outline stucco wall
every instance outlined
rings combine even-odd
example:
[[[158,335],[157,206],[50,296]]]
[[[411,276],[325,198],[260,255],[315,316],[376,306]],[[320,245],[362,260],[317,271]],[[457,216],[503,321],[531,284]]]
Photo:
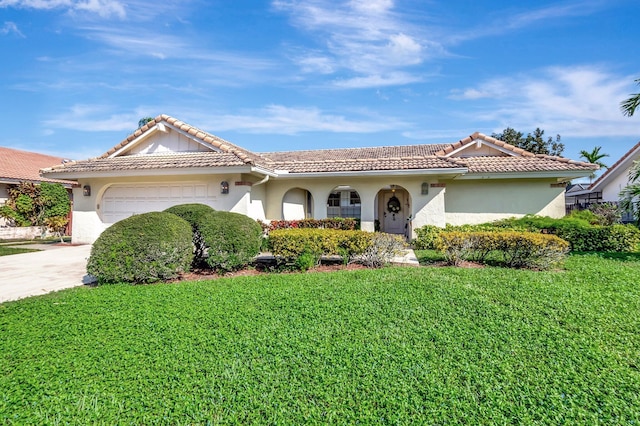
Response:
[[[615,176],[607,185],[602,188],[602,200],[609,202],[615,202],[619,201],[619,194],[629,183],[628,175],[629,171],[629,167],[628,169],[622,171]]]
[[[375,227],[375,221],[379,214],[379,206],[376,202],[376,197],[380,191],[388,189],[390,185],[395,185],[400,189],[407,190],[410,206],[410,211],[403,211],[405,218],[411,217],[412,229],[428,224],[444,226],[444,188],[429,188],[429,194],[422,194],[422,183],[437,183],[437,176],[398,176],[394,177],[352,176],[353,177],[335,178],[279,179],[269,181],[267,185],[266,214],[268,219],[280,220],[286,217],[283,211],[283,207],[289,209],[283,203],[286,194],[293,189],[302,189],[310,192],[312,196],[313,211],[311,216],[316,219],[326,218],[328,197],[332,190],[339,186],[349,186],[359,194],[361,202],[361,226],[363,230],[373,231]]]
[[[103,203],[105,192],[114,185],[132,184],[139,185],[149,185],[169,183],[174,184],[189,184],[206,185],[206,199],[201,203],[209,205],[216,210],[232,211],[252,216],[256,214],[259,216],[259,203],[253,202],[251,198],[251,186],[245,185],[235,185],[235,183],[244,181],[242,174],[234,175],[201,175],[124,178],[119,177],[86,179],[79,180],[80,187],[74,189],[74,212],[72,228],[72,239],[74,243],[92,243],[104,229],[111,225],[103,216]],[[227,181],[229,185],[229,194],[221,194],[220,185],[221,181]],[[91,196],[84,196],[82,187],[89,184],[91,188]],[[168,202],[159,210],[163,210],[173,204],[180,204],[180,202]]]
[[[482,223],[510,217],[519,217],[529,214],[542,215],[559,218],[565,215],[564,188],[560,187],[551,187],[553,181],[545,180],[499,180],[465,180],[448,182],[445,195],[445,209],[446,223],[454,225]]]

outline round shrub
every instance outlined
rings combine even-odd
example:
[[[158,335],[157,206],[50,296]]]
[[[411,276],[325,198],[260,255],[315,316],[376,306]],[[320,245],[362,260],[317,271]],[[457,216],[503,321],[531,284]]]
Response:
[[[192,229],[188,222],[176,215],[164,212],[151,212],[130,217],[114,224],[103,232],[93,245],[87,267],[87,272],[96,277],[100,284],[121,282],[138,283],[145,283],[176,278],[189,269],[193,258],[192,239]]]
[[[200,216],[199,230],[207,247],[206,262],[210,268],[219,272],[225,272],[240,269],[248,265],[259,252],[262,242],[262,228],[256,221],[242,214],[222,211],[213,211]]]
[[[184,204],[173,206],[165,210],[165,212],[174,214],[186,220],[192,226],[192,236],[194,255],[192,266],[195,268],[206,267],[206,245],[200,231],[200,224],[203,220],[203,217],[210,213],[215,211],[212,207],[203,204],[193,203],[191,204]]]

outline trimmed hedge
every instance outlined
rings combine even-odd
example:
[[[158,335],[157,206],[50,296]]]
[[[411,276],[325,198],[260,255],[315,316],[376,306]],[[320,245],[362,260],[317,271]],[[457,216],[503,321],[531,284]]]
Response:
[[[363,253],[371,244],[371,233],[357,230],[346,231],[331,229],[282,229],[271,231],[269,235],[270,248],[274,256],[283,258],[287,261],[293,261],[305,253],[310,253],[318,257],[337,255],[349,258]]]
[[[349,230],[355,230],[359,228],[359,220],[351,218],[328,218],[324,219],[313,219],[291,220],[287,220],[271,221],[268,226],[268,231],[283,229],[296,229],[300,228],[304,229],[311,228],[326,229]]]
[[[192,229],[188,222],[172,214],[164,212],[151,212],[130,217],[114,224],[103,232],[93,245],[87,265],[87,272],[97,278],[99,284],[123,282],[136,283],[146,283],[177,278],[183,273],[189,271],[193,257],[192,240]]]
[[[263,239],[262,229],[256,221],[242,214],[223,211],[214,211],[205,213],[199,217],[199,229],[206,247],[205,263],[212,269],[218,272],[227,272],[240,269],[248,265],[260,251]]]
[[[470,232],[453,231],[441,233],[437,245],[451,264],[457,265],[464,260],[470,260],[484,262],[490,254],[498,257],[500,262],[510,267],[523,268],[548,269],[560,263],[565,257],[569,249],[569,243],[554,235],[536,233],[508,231],[496,232]]]
[[[640,251],[640,230],[635,226],[630,224],[626,225],[617,224],[603,226],[590,223],[598,218],[593,212],[580,213],[582,214],[568,216],[560,219],[530,215],[519,218],[512,218],[476,225],[447,226],[443,228],[427,225],[415,230],[417,237],[413,242],[414,247],[418,249],[433,249],[440,235],[450,232],[487,232],[508,231],[541,233],[555,235],[569,242],[572,251],[587,252],[591,251],[610,252],[635,252]]]
[[[518,219],[514,218],[502,220],[494,223],[496,227],[509,228],[520,227],[532,232],[542,232],[556,235],[570,243],[572,251],[586,252],[590,251],[611,252],[635,252],[640,250],[640,230],[632,224],[624,225],[616,224],[607,226],[593,225],[585,218],[590,217],[589,213],[575,216],[570,216],[560,219],[529,215]]]
[[[206,266],[206,254],[207,248],[203,237],[200,231],[200,225],[206,215],[215,211],[212,207],[203,204],[194,203],[190,204],[184,204],[173,206],[164,211],[176,215],[187,221],[192,226],[192,238],[194,250],[194,257],[192,265],[193,267],[197,268]]]

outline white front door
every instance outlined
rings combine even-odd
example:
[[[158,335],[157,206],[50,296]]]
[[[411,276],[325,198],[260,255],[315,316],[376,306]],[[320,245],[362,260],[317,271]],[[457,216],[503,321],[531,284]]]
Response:
[[[383,203],[382,207],[383,211],[383,224],[382,231],[391,234],[405,234],[406,214],[407,209],[405,192],[396,190],[395,192],[389,191],[385,192],[383,198]]]

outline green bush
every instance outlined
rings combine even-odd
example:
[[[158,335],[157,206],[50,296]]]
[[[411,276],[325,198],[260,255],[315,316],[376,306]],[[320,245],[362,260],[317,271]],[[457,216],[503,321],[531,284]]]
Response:
[[[490,254],[496,256],[499,262],[509,267],[543,269],[549,269],[563,260],[569,248],[569,243],[556,236],[537,233],[512,231],[494,232],[481,231],[475,232],[450,231],[442,233],[438,242],[438,249],[444,253],[445,257],[449,263],[456,265],[465,260],[484,262]]]
[[[416,237],[412,242],[415,249],[420,250],[432,250],[436,248],[438,236],[440,232],[444,229],[433,225],[426,225],[415,229]]]
[[[209,206],[202,204],[195,203],[191,204],[185,204],[173,206],[165,210],[165,212],[172,213],[186,220],[192,226],[192,238],[194,249],[194,257],[192,266],[196,268],[203,267],[206,265],[206,245],[203,237],[200,231],[200,225],[206,215],[215,211],[214,209]]]
[[[176,278],[189,270],[193,257],[191,227],[188,222],[172,214],[164,212],[153,212],[133,216],[113,224],[102,233],[93,245],[87,267],[87,272],[97,278],[99,284],[122,282],[137,283],[145,283]]]
[[[240,269],[248,265],[260,251],[263,238],[262,229],[256,221],[243,214],[221,211],[204,212],[199,219],[199,229],[206,247],[205,261],[209,267],[218,272],[226,272]]]
[[[524,229],[531,232],[539,232],[553,234],[569,242],[572,251],[586,252],[593,251],[611,252],[628,251],[638,251],[640,243],[640,230],[632,225],[609,225],[605,226],[597,225],[590,222],[606,222],[607,220],[590,211],[584,211],[559,219],[530,215],[519,218],[510,218],[484,225],[513,229]],[[454,227],[450,229],[460,229],[460,227]]]
[[[282,258],[286,262],[293,262],[304,253],[310,253],[318,257],[338,255],[349,259],[354,256],[363,254],[371,244],[371,233],[363,231],[346,231],[331,229],[278,229],[270,232],[269,241],[271,250],[274,256]]]
[[[267,227],[268,232],[269,231],[280,229],[315,228],[322,229],[353,230],[359,229],[360,224],[358,219],[350,218],[326,218],[324,219],[312,219],[290,220],[278,220],[271,221]]]

